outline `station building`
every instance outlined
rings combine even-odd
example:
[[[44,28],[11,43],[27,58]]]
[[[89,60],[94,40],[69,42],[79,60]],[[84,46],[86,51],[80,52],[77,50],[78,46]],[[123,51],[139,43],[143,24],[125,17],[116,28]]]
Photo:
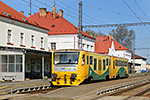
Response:
[[[59,14],[56,13],[56,8],[54,5],[52,13],[46,10],[48,9],[44,8],[40,8],[38,12],[33,15],[29,17],[30,20],[35,21],[40,25],[44,27],[49,29],[51,31],[49,32],[48,33],[48,49],[49,51],[53,51],[61,49],[79,49],[81,45],[79,41],[78,32],[78,28],[74,25],[68,21],[64,18],[63,17],[63,10],[59,10]],[[84,32],[82,32],[82,44],[83,50],[90,51],[94,52],[95,46],[95,38],[92,37]]]
[[[114,40],[112,35],[110,33],[109,36],[100,36],[96,37],[95,48],[95,52],[103,54],[106,54],[119,57],[128,59],[129,63],[129,72],[131,73],[132,68],[131,67],[132,63],[131,54],[132,56],[132,51],[131,51],[116,41]]]
[[[23,15],[23,12],[20,13],[15,10],[7,5],[1,1],[0,2],[0,37],[1,35],[0,44],[0,81],[6,80],[25,81],[26,78],[33,79],[41,79],[45,76],[49,76],[50,78],[50,65],[51,54],[48,50],[47,43],[48,39],[47,38],[47,34],[49,31],[49,29],[42,27],[35,22],[31,20]]]
[[[135,54],[134,61],[135,59],[134,63],[135,61],[135,73],[141,73],[142,70],[146,70],[145,71],[149,69],[146,69],[146,60],[148,59]],[[132,63],[133,61],[133,53],[132,55]],[[132,67],[133,69],[133,64]]]

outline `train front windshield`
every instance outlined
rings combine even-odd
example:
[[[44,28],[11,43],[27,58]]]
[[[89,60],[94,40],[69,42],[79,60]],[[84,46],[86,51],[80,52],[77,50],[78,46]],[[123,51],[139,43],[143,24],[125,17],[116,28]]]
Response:
[[[54,62],[55,70],[71,70],[69,71],[73,70],[76,70],[78,62],[79,52],[66,52],[68,53],[62,52],[55,52],[54,55]]]

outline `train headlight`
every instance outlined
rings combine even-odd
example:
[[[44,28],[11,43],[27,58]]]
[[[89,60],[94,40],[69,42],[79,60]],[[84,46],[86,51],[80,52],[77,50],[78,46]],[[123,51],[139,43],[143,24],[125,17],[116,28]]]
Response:
[[[57,76],[56,72],[55,74],[54,72],[52,75],[53,78],[56,78]]]
[[[71,74],[71,78],[74,78],[78,76],[75,74]]]

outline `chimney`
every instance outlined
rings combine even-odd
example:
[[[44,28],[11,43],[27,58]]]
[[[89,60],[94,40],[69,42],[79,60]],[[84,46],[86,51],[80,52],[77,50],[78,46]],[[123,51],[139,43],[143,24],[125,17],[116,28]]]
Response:
[[[24,11],[20,11],[21,14],[24,15]]]
[[[32,15],[29,13],[28,16],[29,17]]]
[[[63,10],[61,8],[59,11],[59,14],[62,18],[63,16]]]
[[[53,18],[57,17],[56,16],[56,8],[57,7],[53,6]]]
[[[110,32],[109,35],[109,40],[113,39],[113,36]]]
[[[39,16],[42,17],[46,17],[47,12],[47,8],[40,8],[39,11]]]

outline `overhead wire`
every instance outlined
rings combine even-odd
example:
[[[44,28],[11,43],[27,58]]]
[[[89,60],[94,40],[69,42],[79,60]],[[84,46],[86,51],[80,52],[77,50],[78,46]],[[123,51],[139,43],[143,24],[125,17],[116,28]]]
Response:
[[[64,9],[69,12],[75,15],[77,15],[77,14],[65,8],[58,4],[55,4],[55,6],[59,6],[60,8]],[[84,19],[83,22],[88,23],[90,22],[85,21]],[[48,1],[52,3],[52,1],[48,0]],[[72,15],[70,14],[66,14],[70,16]],[[73,7],[68,6],[71,8]],[[76,18],[77,20],[79,19],[77,18]],[[75,17],[74,16],[74,18],[75,18]]]
[[[150,21],[150,20],[144,12],[137,2],[134,0],[135,3],[139,8],[147,19]]]
[[[85,22],[85,19],[87,24],[91,24],[92,23],[92,25],[94,21],[95,24],[99,24],[99,21],[101,23],[105,23],[103,22],[98,19],[92,17],[84,13],[82,13],[83,15],[93,20],[86,19],[88,18],[83,18],[83,22]],[[74,11],[78,12],[78,10],[64,3],[59,0],[56,1],[66,6],[70,9],[74,10]],[[104,31],[111,32],[105,29],[100,29]],[[90,21],[91,23],[89,23]],[[69,14],[68,13],[68,15],[69,15]],[[87,23],[87,21],[88,21],[88,22]],[[96,21],[96,22],[95,23],[95,21]],[[109,28],[109,27],[108,26],[108,28]]]
[[[90,6],[86,5],[85,6],[87,7],[99,10],[112,13],[120,15],[122,15],[130,17],[134,17],[135,19],[135,16],[130,15],[118,12],[113,11],[100,8]],[[139,18],[144,19],[146,18],[141,18],[141,17]]]
[[[56,1],[59,2],[64,5],[72,9],[73,10],[78,12],[78,10],[72,7],[67,5],[67,4],[64,3],[59,0]],[[90,16],[84,13],[82,14],[96,21],[97,24],[98,21],[102,23],[105,23],[101,21]],[[89,19],[84,18],[84,19],[89,21]],[[91,21],[90,20],[90,22],[91,22]]]
[[[138,19],[142,24],[143,22],[142,21],[138,16],[127,3],[123,0],[123,1],[126,5],[132,12]],[[144,23],[144,25],[149,32],[150,32],[150,31],[146,25]]]
[[[25,0],[21,0],[23,1],[29,4],[31,3]],[[39,8],[37,5],[32,4],[34,7]]]

